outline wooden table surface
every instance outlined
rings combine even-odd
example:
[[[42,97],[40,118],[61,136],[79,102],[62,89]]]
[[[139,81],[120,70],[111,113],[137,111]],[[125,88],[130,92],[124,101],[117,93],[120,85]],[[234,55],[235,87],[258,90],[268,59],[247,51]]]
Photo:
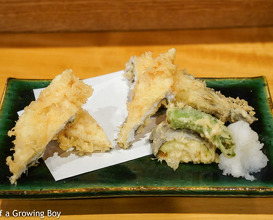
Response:
[[[101,75],[124,69],[125,64],[131,55],[139,55],[145,51],[152,51],[156,55],[166,51],[171,48],[176,48],[177,52],[176,63],[180,68],[186,68],[191,73],[198,77],[250,77],[263,75],[267,78],[271,94],[273,94],[273,27],[258,28],[215,29],[168,31],[109,32],[75,33],[50,33],[0,34],[0,91],[3,92],[7,78],[11,77],[22,78],[49,79],[67,69],[73,69],[74,73],[82,79]],[[194,197],[130,197],[128,198],[112,198],[61,200],[0,200],[0,210],[9,211],[18,209],[27,211],[38,210],[53,210],[62,212],[61,219],[86,219],[94,218],[99,219],[142,219],[146,218],[153,219],[199,219],[203,218],[214,219],[273,219],[273,198],[228,198],[224,197],[218,198]]]

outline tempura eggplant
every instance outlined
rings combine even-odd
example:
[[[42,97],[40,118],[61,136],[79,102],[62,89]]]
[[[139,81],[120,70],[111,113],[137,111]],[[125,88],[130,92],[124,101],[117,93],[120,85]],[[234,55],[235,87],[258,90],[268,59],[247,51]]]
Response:
[[[151,145],[153,152],[154,156],[156,156],[159,161],[166,161],[167,165],[176,170],[180,163],[186,163],[191,162],[195,164],[203,163],[204,164],[208,164],[219,161],[219,156],[216,152],[216,147],[200,137],[195,133],[189,130],[185,129],[178,129],[176,130],[171,128],[165,120],[159,124],[152,132],[150,138]]]

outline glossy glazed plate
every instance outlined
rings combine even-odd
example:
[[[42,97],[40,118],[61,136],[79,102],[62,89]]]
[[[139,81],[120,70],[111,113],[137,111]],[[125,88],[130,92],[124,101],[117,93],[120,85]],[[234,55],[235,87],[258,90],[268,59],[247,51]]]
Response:
[[[239,97],[248,101],[250,105],[255,108],[259,120],[250,125],[259,135],[260,141],[264,143],[263,151],[269,159],[267,166],[259,173],[254,175],[257,179],[254,181],[248,181],[242,178],[235,178],[223,175],[217,164],[203,165],[181,164],[178,169],[174,171],[164,163],[157,162],[152,155],[77,176],[55,182],[49,171],[41,159],[39,166],[29,168],[27,175],[23,175],[18,181],[18,186],[10,185],[8,178],[11,175],[8,168],[5,163],[6,156],[12,155],[11,148],[13,139],[7,136],[7,132],[15,125],[15,121],[18,119],[17,111],[21,110],[33,100],[34,100],[33,89],[47,86],[51,82],[47,80],[33,80],[9,79],[2,99],[0,117],[0,198],[77,198],[139,196],[242,196],[273,196],[273,129],[272,105],[265,77],[256,77],[254,78],[216,79],[206,79],[208,86],[221,91],[224,95],[234,97]]]

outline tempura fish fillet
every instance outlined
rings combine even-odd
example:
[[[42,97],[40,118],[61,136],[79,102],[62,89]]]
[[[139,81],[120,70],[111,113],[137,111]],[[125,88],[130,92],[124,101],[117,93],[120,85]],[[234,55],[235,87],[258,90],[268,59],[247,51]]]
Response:
[[[243,120],[251,124],[257,119],[253,116],[255,115],[254,108],[248,105],[247,101],[237,98],[226,97],[219,92],[217,92],[212,89],[207,87],[204,81],[196,79],[191,75],[188,74],[181,70],[175,72],[174,79],[174,89],[176,93],[176,97],[175,98],[177,102],[182,102],[192,107],[213,115],[225,123],[226,121],[233,122]]]
[[[9,136],[15,136],[13,151],[14,149],[13,159],[10,155],[6,160],[10,170],[13,174],[10,178],[11,184],[16,184],[17,179],[26,171],[28,167],[33,166],[43,154],[48,143],[61,129],[63,129],[67,122],[72,119],[75,114],[87,100],[91,95],[93,91],[92,87],[85,84],[73,75],[72,70],[67,70],[55,77],[49,86],[42,91],[38,99],[32,102],[24,109],[24,113],[20,116],[14,128],[8,132]]]
[[[91,153],[96,151],[99,152],[104,152],[109,151],[112,147],[112,145],[104,131],[98,124],[94,118],[85,110],[81,109],[80,111],[76,113],[74,120],[71,122],[67,123],[66,127],[58,134],[57,141],[59,142],[59,146],[62,150],[66,151],[72,147],[75,147],[79,154]]]
[[[163,100],[170,99],[172,95],[173,75],[176,69],[174,62],[176,52],[175,49],[171,49],[166,53],[162,54],[153,60],[150,53],[143,54],[141,58],[137,59],[132,63],[132,58],[129,62],[134,64],[131,70],[132,74],[128,74],[127,78],[132,81],[136,81],[133,83],[132,100],[127,103],[128,116],[120,131],[117,141],[119,146],[126,149],[130,146],[134,139],[134,135],[137,130],[140,131],[146,120],[157,111]]]
[[[132,102],[133,90],[136,84],[137,78],[140,78],[143,73],[144,75],[146,68],[147,68],[151,65],[154,60],[153,56],[152,58],[152,54],[149,50],[149,52],[145,52],[145,53],[138,57],[136,56],[132,56],[128,62],[126,63],[126,67],[125,72],[123,76],[128,79],[129,84],[128,101],[128,102]]]
[[[124,75],[124,77],[128,79],[130,83],[134,84],[136,82],[136,78],[141,76],[150,65],[151,65],[154,60],[151,52],[145,52],[145,53],[138,57],[136,56],[132,56],[128,62],[126,63],[126,67]]]

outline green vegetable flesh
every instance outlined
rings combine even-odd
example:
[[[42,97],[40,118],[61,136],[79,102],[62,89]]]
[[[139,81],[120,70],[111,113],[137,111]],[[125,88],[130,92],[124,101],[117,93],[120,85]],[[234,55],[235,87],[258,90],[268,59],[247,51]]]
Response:
[[[192,130],[198,133],[202,137],[207,139],[210,143],[214,145],[221,150],[224,155],[228,157],[232,157],[235,156],[234,147],[234,143],[231,135],[229,131],[225,125],[221,121],[210,115],[206,113],[197,110],[189,106],[185,106],[184,108],[174,107],[170,107],[167,111],[167,120],[171,128],[176,129],[187,129]]]

